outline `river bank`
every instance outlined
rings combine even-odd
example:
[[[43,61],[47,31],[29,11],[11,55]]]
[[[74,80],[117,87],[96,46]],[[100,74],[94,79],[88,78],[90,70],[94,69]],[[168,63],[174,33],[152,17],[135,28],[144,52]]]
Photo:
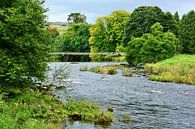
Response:
[[[47,89],[38,87],[24,88],[6,88],[0,87],[0,128],[3,129],[21,129],[19,128],[26,129],[47,129],[62,128],[62,124],[68,121],[80,121],[92,123],[105,125],[109,125],[114,119],[112,113],[106,110],[101,110],[98,104],[84,100],[70,100],[64,104],[51,93]],[[65,125],[64,129],[65,127],[70,125]]]
[[[149,77],[150,80],[156,81],[167,82],[184,83],[192,85],[195,85],[195,55],[177,55],[173,57],[159,62],[155,64],[147,64],[145,65],[145,69],[151,74]]]

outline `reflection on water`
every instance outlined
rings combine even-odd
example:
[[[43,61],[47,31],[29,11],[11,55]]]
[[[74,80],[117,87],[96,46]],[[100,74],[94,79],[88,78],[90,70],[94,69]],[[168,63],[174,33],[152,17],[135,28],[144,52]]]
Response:
[[[111,63],[85,63],[71,64],[70,62],[70,75],[67,81],[69,86],[66,92],[59,94],[59,96],[62,100],[68,97],[75,98],[80,98],[87,99],[93,101],[98,102],[103,109],[109,107],[114,110],[114,114],[117,118],[110,128],[113,129],[127,129],[131,128],[136,129],[166,129],[195,129],[195,86],[190,86],[183,84],[165,83],[150,81],[143,77],[125,77],[121,76],[121,71],[116,75],[106,75],[98,74],[90,72],[80,72],[79,68],[83,66],[88,66],[90,67],[108,64]],[[87,125],[84,124],[83,126],[77,122],[71,129],[83,129],[81,128],[89,129],[100,128],[99,126]],[[132,115],[132,121],[128,123],[121,122],[120,119],[127,114]],[[50,63],[51,68],[57,66],[63,65],[66,63]]]

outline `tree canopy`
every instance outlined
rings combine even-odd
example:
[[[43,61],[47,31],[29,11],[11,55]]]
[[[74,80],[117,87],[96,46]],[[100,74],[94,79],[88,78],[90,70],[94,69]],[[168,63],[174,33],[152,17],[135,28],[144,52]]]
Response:
[[[71,13],[69,14],[67,19],[68,23],[86,23],[86,21],[87,17],[83,14],[79,13]]]
[[[61,38],[60,36],[59,42],[63,43],[63,51],[78,52],[89,52],[89,29],[90,25],[88,24],[81,23],[77,23],[75,24],[70,24],[65,32],[62,36]]]
[[[191,54],[195,54],[195,11],[190,11],[190,12],[183,16],[181,20],[181,24],[180,29],[181,32],[180,39],[182,46],[182,52],[185,53]]]
[[[50,43],[50,37],[44,28],[45,26],[45,17],[44,13],[47,11],[43,7],[43,1],[35,0],[13,0],[9,1],[0,0],[1,5],[0,12],[0,43],[0,84],[3,85],[7,84],[12,85],[22,86],[21,82],[22,83],[27,82],[31,82],[33,77],[40,78],[38,79],[43,79],[46,66],[47,57],[49,49],[48,47]]]
[[[97,19],[95,24],[90,28],[90,34],[91,36],[89,41],[91,48],[91,52],[115,52],[117,44],[121,44],[122,43],[121,41],[124,33],[124,29],[123,29],[131,15],[129,12],[122,10],[118,10],[113,12],[108,16],[101,17]]]
[[[178,33],[178,28],[177,28],[175,20],[171,13],[167,12],[168,13],[163,12],[159,7],[155,6],[142,6],[137,8],[133,11],[133,12],[131,17],[125,28],[125,33],[123,38],[123,42],[126,44],[130,41],[132,37],[139,37],[146,33],[150,33],[151,31],[150,27],[157,22],[161,23],[164,29],[164,32],[170,31],[174,33],[177,37]]]
[[[150,33],[142,34],[144,35],[138,38],[131,38],[133,39],[129,42],[127,47],[126,48],[126,58],[128,63],[131,64],[136,65],[140,63],[154,63],[173,56],[175,54],[176,50],[176,45],[178,40],[174,34],[170,32],[163,32],[163,26],[159,23],[155,23],[151,28],[152,32]]]

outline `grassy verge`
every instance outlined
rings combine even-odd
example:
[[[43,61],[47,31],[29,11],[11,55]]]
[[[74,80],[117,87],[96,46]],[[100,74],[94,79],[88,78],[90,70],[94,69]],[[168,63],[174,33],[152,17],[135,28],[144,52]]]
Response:
[[[152,74],[150,77],[151,80],[167,82],[174,82],[178,83],[195,84],[195,55],[177,55],[169,59],[164,60],[155,64],[149,64],[145,65],[145,69],[152,73]]]
[[[82,100],[80,101],[70,101],[64,105],[46,90],[39,90],[36,88],[25,88],[21,89],[17,88],[0,88],[0,128],[3,129],[55,129],[59,128],[62,123],[68,120],[77,120],[85,122],[89,122],[101,124],[108,124],[112,122],[114,118],[112,113],[107,111],[101,111],[97,104]]]

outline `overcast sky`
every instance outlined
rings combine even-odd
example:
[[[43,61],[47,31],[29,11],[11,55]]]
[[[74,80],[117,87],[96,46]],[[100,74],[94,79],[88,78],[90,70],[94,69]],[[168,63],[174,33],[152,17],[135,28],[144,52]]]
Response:
[[[84,14],[88,17],[87,18],[88,23],[94,23],[97,17],[102,16],[109,15],[112,11],[120,9],[126,10],[131,12],[136,8],[143,5],[147,5],[158,6],[165,11],[169,11],[173,13],[177,12],[178,11],[180,15],[182,15],[187,12],[191,10],[195,10],[195,0],[46,0],[45,7],[49,9],[47,13],[48,19],[48,21],[66,21],[67,17],[67,15],[71,13],[72,12],[79,12]]]

